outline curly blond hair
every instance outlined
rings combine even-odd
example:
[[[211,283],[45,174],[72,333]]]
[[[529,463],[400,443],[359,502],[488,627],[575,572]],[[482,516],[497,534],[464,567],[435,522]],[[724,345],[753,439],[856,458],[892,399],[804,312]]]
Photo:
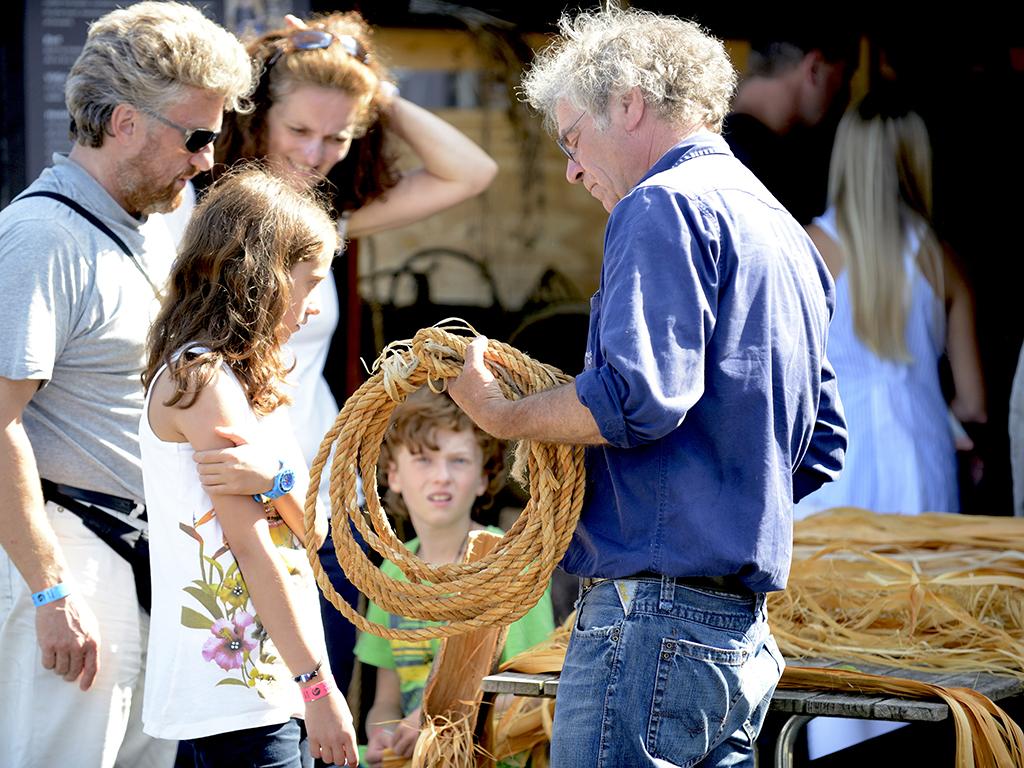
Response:
[[[604,11],[582,12],[574,17],[563,15],[559,23],[561,36],[539,53],[524,76],[520,90],[526,101],[543,115],[547,129],[555,130],[555,111],[559,102],[566,101],[590,113],[599,129],[607,128],[609,99],[636,86],[662,119],[681,128],[703,127],[719,132],[736,86],[736,73],[722,43],[693,22],[641,10],[612,8]]]
[[[82,51],[72,67],[65,84],[65,100],[72,119],[71,135],[81,146],[102,147],[107,127],[116,105],[125,103],[159,112],[181,99],[183,87],[191,87],[223,96],[227,111],[244,111],[251,108],[248,99],[255,85],[253,64],[241,43],[235,36],[206,17],[197,9],[179,2],[139,2],[106,14],[92,24]]]

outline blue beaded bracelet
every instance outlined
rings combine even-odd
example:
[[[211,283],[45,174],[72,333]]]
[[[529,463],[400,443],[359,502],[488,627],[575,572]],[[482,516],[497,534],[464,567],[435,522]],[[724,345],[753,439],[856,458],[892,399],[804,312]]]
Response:
[[[67,586],[61,582],[47,589],[33,594],[32,595],[32,601],[37,608],[63,598],[67,596],[70,592]]]

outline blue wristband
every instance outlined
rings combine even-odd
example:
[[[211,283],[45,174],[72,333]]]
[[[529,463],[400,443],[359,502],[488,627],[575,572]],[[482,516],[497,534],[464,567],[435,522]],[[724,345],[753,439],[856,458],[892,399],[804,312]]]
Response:
[[[32,599],[33,603],[37,608],[63,598],[67,596],[70,592],[67,586],[61,582],[47,589],[33,594]]]

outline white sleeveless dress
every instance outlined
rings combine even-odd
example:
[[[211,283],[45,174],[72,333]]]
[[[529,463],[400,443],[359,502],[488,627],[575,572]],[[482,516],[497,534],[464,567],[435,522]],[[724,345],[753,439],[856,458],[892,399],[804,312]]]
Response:
[[[260,621],[209,498],[200,483],[191,444],[162,441],[152,430],[148,419],[150,390],[140,423],[140,442],[149,525],[153,598],[143,712],[144,732],[159,738],[189,739],[285,722],[304,713],[300,691]],[[322,638],[316,588],[305,552],[280,518],[271,521],[271,535],[297,589],[293,593],[304,623],[313,628],[308,637]],[[252,418],[236,425],[287,452],[291,442],[290,422],[282,408],[262,419]],[[232,380],[244,398],[241,386],[226,366],[221,371]]]
[[[845,465],[839,480],[829,483],[794,506],[795,519],[836,506],[856,506],[883,513],[916,514],[930,511],[959,512],[955,451],[947,407],[940,388],[938,362],[945,346],[946,326],[943,304],[917,264],[915,256],[921,239],[916,229],[906,227],[904,259],[909,296],[905,338],[911,361],[904,363],[880,358],[855,335],[848,275],[844,270],[836,280],[836,310],[829,329],[827,354],[834,367],[850,433]],[[815,718],[807,726],[809,756],[812,760],[902,727],[897,723],[841,718]],[[832,239],[840,243],[834,209],[813,221]]]
[[[855,334],[847,272],[841,272],[836,281],[836,309],[829,331],[827,354],[834,367],[849,430],[849,442],[844,469],[838,481],[828,483],[795,506],[794,517],[798,519],[820,510],[838,506],[856,506],[883,513],[959,512],[955,449],[947,406],[940,387],[938,361],[945,347],[946,323],[943,303],[914,259],[920,240],[918,231],[908,225],[904,257],[909,293],[905,339],[911,361],[905,363],[879,358]],[[840,242],[833,208],[813,222],[831,237]]]

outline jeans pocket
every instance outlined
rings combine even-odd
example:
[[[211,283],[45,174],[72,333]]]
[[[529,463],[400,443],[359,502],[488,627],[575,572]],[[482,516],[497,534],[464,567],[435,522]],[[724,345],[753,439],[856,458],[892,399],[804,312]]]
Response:
[[[646,748],[651,755],[678,765],[688,765],[707,753],[725,724],[740,689],[742,667],[751,655],[747,647],[723,648],[675,638],[665,638],[661,642],[657,664],[655,686],[648,725]]]
[[[613,636],[619,633],[624,618],[624,614],[612,581],[586,592],[578,603],[573,633],[584,636]]]

